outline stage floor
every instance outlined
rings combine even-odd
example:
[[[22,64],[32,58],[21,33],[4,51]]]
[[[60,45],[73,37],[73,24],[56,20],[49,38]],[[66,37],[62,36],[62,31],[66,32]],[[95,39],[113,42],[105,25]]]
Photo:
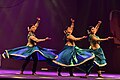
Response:
[[[104,78],[99,78],[98,79],[97,74],[90,74],[90,75],[88,78],[84,78],[82,77],[86,74],[82,73],[74,73],[74,77],[70,77],[68,73],[66,72],[62,72],[62,75],[64,76],[57,76],[57,72],[53,72],[41,71],[35,72],[38,74],[36,75],[31,75],[31,71],[25,71],[23,75],[20,75],[19,72],[21,71],[15,70],[0,70],[0,79],[12,80],[16,80],[20,79],[24,80],[28,79],[29,80],[120,80],[120,74],[103,74]]]

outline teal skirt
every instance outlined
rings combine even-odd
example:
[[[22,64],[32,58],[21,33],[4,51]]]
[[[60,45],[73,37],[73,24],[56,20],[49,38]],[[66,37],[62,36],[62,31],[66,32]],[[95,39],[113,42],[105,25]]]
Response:
[[[102,48],[98,48],[98,49],[93,50],[93,52],[95,56],[95,61],[94,59],[95,64],[99,66],[100,67],[104,66],[108,63],[106,63],[106,59],[103,51]]]
[[[34,53],[37,53],[38,59],[39,60],[41,60],[52,59],[50,60],[55,59],[56,55],[57,54],[55,54],[53,49],[42,48],[38,46],[28,47],[30,46],[20,46],[22,47],[12,48],[14,49],[5,50],[3,54],[2,53],[3,58],[12,58],[18,60],[24,60],[29,56]],[[32,58],[31,56],[31,60],[34,60]]]
[[[90,53],[89,49],[82,49],[76,46],[65,46],[63,50],[58,54],[58,58],[55,60],[53,60],[54,63],[60,66],[66,67],[79,66],[84,63],[92,59],[94,59],[94,54]]]

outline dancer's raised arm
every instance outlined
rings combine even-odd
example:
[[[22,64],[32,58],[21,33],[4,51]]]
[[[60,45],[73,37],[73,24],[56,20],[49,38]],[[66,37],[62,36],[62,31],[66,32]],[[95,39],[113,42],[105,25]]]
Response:
[[[97,25],[95,26],[96,32],[97,32],[99,28],[101,23],[102,23],[102,21],[98,21]]]
[[[75,20],[72,18],[71,17],[71,22],[72,22],[70,27],[73,28],[74,28],[74,24]]]
[[[37,18],[37,20],[35,24],[36,29],[38,27],[40,22],[40,18]]]

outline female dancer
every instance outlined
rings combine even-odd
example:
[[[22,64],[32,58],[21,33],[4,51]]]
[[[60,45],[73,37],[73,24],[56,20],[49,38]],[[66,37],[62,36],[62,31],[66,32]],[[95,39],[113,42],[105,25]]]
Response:
[[[36,34],[34,34],[39,24],[40,20],[40,18],[37,18],[37,22],[34,24],[29,26],[28,29],[28,35],[27,39],[28,37],[28,42],[26,46],[24,46],[8,50],[4,50],[6,51],[1,55],[5,58],[10,58],[10,57],[18,60],[19,59],[25,60],[24,65],[23,63],[22,68],[20,74],[23,74],[23,72],[25,68],[30,61],[31,60],[33,60],[34,61],[32,71],[32,75],[35,75],[38,60],[41,60],[52,59],[50,60],[55,59],[56,55],[54,54],[52,49],[42,48],[36,45],[37,42],[41,42],[44,41],[49,40],[51,39],[47,37],[44,39],[39,39],[34,35]]]
[[[100,21],[99,20],[97,24],[94,28],[94,26],[89,26],[89,29],[87,30],[89,35],[90,48],[93,52],[95,56],[95,61],[94,61],[96,64],[98,68],[98,77],[103,77],[101,73],[101,68],[107,64],[106,61],[106,59],[103,51],[101,47],[100,48],[100,43],[101,41],[105,41],[113,38],[114,37],[108,37],[103,39],[98,37],[97,35],[96,37],[96,32],[98,31],[99,27],[102,22]],[[88,77],[89,73],[86,73],[86,77]]]
[[[85,50],[80,48],[75,45],[75,41],[78,41],[83,39],[87,37],[85,36],[77,38],[72,35],[72,34],[74,27],[74,21],[72,18],[71,21],[72,22],[71,26],[67,27],[68,28],[64,31],[65,35],[65,46],[63,50],[58,54],[58,58],[55,60],[52,61],[60,66],[58,69],[58,76],[61,76],[61,71],[62,67],[68,67],[69,68],[69,72],[70,76],[73,76],[73,74],[72,70],[74,66],[78,66],[84,63],[89,60],[93,59],[94,57],[94,55],[89,52],[85,51]]]

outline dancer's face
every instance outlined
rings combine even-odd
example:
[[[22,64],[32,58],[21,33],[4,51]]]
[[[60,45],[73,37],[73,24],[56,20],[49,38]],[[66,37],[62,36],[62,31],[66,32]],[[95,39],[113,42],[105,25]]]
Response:
[[[32,32],[35,32],[37,28],[36,27],[34,24],[30,29]]]
[[[68,33],[72,34],[73,30],[73,28],[69,27],[68,27],[66,31]]]
[[[95,34],[97,30],[95,29],[97,28],[92,27],[91,29],[91,33],[94,34]]]

